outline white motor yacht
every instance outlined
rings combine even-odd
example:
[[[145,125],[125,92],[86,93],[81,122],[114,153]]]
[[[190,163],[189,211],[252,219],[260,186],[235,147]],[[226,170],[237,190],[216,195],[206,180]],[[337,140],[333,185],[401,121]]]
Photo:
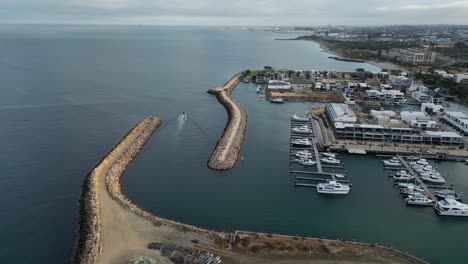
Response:
[[[406,203],[409,205],[413,205],[428,206],[432,205],[434,202],[435,201],[422,194],[418,193],[414,193],[414,195],[409,195],[406,199]]]
[[[442,184],[446,183],[446,181],[443,177],[443,176],[437,173],[431,173],[433,174],[425,175],[421,175],[420,177],[422,181],[433,183]]]
[[[322,156],[335,158],[338,156],[336,154],[328,152],[323,152],[319,154],[323,155]]]
[[[398,167],[402,166],[402,165],[399,159],[395,157],[391,158],[393,159],[388,160],[384,160],[383,162],[384,166]]]
[[[312,146],[312,141],[307,138],[302,138],[304,139],[295,139],[291,140],[291,144],[301,146],[308,147]]]
[[[301,162],[300,163],[305,166],[315,166],[317,162],[314,161],[310,159],[306,159]]]
[[[296,157],[305,159],[306,158],[311,158],[313,157],[313,153],[312,153],[307,150],[302,150],[304,151],[298,151],[295,155]]]
[[[344,178],[347,176],[344,174],[334,174],[334,177],[339,178]]]
[[[281,104],[284,103],[284,99],[282,98],[273,98],[275,99],[271,99],[270,102],[271,103]]]
[[[340,160],[332,157],[327,157],[319,159],[324,163],[333,164],[340,164],[341,162]]]
[[[397,175],[395,175],[392,177],[396,180],[402,181],[403,180],[410,180],[414,179],[414,176],[411,175],[407,173],[405,174],[401,173],[403,174]]]
[[[309,126],[305,125],[304,126],[293,128],[292,127],[292,132],[296,133],[305,134],[309,134],[313,133],[313,131]]]
[[[291,116],[291,119],[295,121],[304,122],[309,122],[310,120],[307,116],[301,117],[299,117],[299,116],[295,114]]]
[[[454,216],[468,216],[468,205],[457,201],[455,199],[447,198],[446,199],[439,201],[434,208],[439,215]]]
[[[424,166],[429,165],[429,164],[426,159],[419,159],[419,160],[411,162],[410,161],[410,165],[414,166],[415,165]]]
[[[319,183],[317,186],[317,191],[318,193],[331,194],[348,194],[350,191],[350,186],[347,184],[342,184],[338,182],[334,181],[328,181],[330,182],[323,183]]]
[[[256,89],[256,93],[260,93],[262,86],[260,85],[258,85]]]
[[[419,157],[415,156],[408,156],[404,158],[407,160],[412,161],[416,161],[420,159]]]

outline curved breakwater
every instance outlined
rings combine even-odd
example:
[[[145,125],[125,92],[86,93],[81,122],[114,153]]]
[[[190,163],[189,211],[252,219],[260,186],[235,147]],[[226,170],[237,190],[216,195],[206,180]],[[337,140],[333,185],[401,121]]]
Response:
[[[208,168],[215,170],[226,170],[231,169],[235,165],[239,155],[244,138],[247,122],[247,114],[241,105],[231,97],[231,93],[240,82],[241,80],[242,74],[238,73],[222,87],[216,87],[209,90],[208,93],[216,95],[218,101],[225,107],[228,114],[228,121],[224,130],[223,134],[217,144],[211,156],[208,161]]]

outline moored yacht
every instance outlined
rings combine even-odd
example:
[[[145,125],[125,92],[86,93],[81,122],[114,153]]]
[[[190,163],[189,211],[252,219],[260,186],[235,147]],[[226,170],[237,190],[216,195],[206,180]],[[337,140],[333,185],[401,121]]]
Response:
[[[340,160],[332,157],[324,157],[326,158],[321,158],[320,160],[325,163],[332,164],[339,164],[341,163]]]
[[[313,156],[313,154],[307,150],[302,150],[304,151],[298,151],[295,155],[296,157],[301,158],[312,158]]]
[[[446,183],[446,181],[443,177],[443,176],[438,173],[432,173],[428,175],[423,175],[422,173],[420,177],[421,179],[421,180],[432,183],[442,184]]]
[[[414,193],[414,195],[409,195],[406,199],[406,203],[409,205],[413,205],[428,206],[432,205],[434,202],[435,201],[422,194],[418,193]]]
[[[454,199],[447,198],[445,199],[437,202],[436,206],[434,207],[436,211],[439,215],[454,216],[468,216],[468,205],[457,201]]]
[[[302,138],[304,139],[295,139],[291,140],[291,144],[299,146],[308,147],[312,146],[312,141],[307,138]]]
[[[452,190],[446,189],[442,190],[438,190],[434,191],[434,194],[437,198],[442,199],[449,198],[454,199],[460,201],[463,197],[463,193],[458,193]]]
[[[292,132],[302,134],[309,134],[313,133],[313,131],[309,126],[305,125],[304,126],[292,128]]]
[[[391,158],[393,159],[388,160],[384,160],[383,162],[384,166],[399,167],[403,166],[402,165],[399,159],[395,157]]]
[[[256,89],[256,93],[260,93],[261,89],[261,85],[258,85]]]
[[[348,194],[350,191],[350,187],[348,184],[344,184],[334,181],[329,181],[325,183],[321,183],[317,184],[317,191],[318,193],[331,194]]]
[[[310,159],[306,159],[301,162],[300,163],[305,166],[312,166],[316,165],[317,162],[314,161]]]
[[[403,181],[401,180],[410,180],[415,179],[413,178],[415,177],[410,174],[406,173],[402,173],[398,175],[395,174],[393,177],[395,180]]]
[[[328,152],[321,152],[320,154],[326,157],[330,157],[335,158],[338,156],[336,154]]]
[[[415,165],[422,166],[429,165],[429,164],[426,159],[419,159],[419,160],[411,162],[410,161],[410,165],[415,166]]]
[[[295,114],[291,116],[291,119],[295,121],[304,122],[309,122],[310,120],[307,116],[301,117],[299,117],[299,116]]]
[[[404,158],[407,160],[412,161],[416,161],[420,159],[419,157],[415,156],[408,156]]]
[[[270,102],[271,103],[281,104],[284,103],[284,99],[282,98],[273,98],[275,99],[271,99]]]

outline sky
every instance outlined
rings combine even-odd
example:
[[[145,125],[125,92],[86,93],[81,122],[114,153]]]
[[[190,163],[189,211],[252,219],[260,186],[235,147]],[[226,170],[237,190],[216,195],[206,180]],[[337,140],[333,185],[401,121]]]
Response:
[[[199,25],[222,26],[295,26],[335,25],[382,25],[405,24],[468,24],[468,0],[313,0],[139,0],[0,0],[0,23],[49,23],[72,24],[133,24],[156,25]]]

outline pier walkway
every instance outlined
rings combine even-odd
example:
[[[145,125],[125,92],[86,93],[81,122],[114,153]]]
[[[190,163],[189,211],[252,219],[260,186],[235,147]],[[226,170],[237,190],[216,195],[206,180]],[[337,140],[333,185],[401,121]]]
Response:
[[[436,197],[435,196],[431,190],[428,187],[421,179],[419,176],[420,175],[413,170],[413,169],[403,157],[398,155],[398,158],[405,168],[414,178],[415,176],[416,181],[424,190],[427,194],[433,201],[437,201]]]

